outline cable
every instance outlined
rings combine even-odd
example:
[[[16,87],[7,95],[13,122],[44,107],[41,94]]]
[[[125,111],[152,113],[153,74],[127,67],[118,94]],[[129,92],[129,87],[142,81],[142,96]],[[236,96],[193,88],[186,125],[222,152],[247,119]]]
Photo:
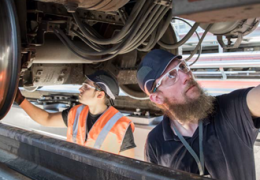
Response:
[[[83,35],[81,33],[74,30],[71,31],[76,35],[78,36],[76,37],[78,37],[86,44],[91,48],[96,51],[100,52],[106,49],[104,49],[104,48],[94,43],[93,43],[87,39],[83,37]]]
[[[170,22],[172,18],[172,13],[171,8],[169,11],[168,9],[168,14],[165,20],[161,21],[159,25],[155,31],[153,31],[157,33],[157,34],[155,38],[156,39],[152,39],[152,43],[148,43],[144,48],[138,48],[139,51],[150,51],[155,45],[158,41],[158,40],[162,38],[162,37],[165,33],[167,29],[169,26]]]
[[[63,39],[68,43],[66,44],[70,44],[71,47],[75,47],[72,49],[77,49],[81,51],[82,52],[84,51],[84,55],[85,54],[93,56],[105,55],[110,54],[114,54],[116,51],[121,50],[118,52],[122,52],[123,50],[122,45],[125,44],[130,44],[131,41],[137,32],[138,30],[142,25],[142,24],[145,20],[144,16],[145,17],[149,16],[148,15],[155,5],[154,4],[150,7],[149,8],[149,4],[145,7],[149,10],[147,11],[142,11],[140,15],[138,16],[137,21],[139,23],[135,23],[132,29],[133,29],[127,36],[125,39],[125,41],[120,42],[122,43],[117,44],[111,48],[103,50],[103,51],[98,52],[94,51],[81,50],[81,48],[73,44],[66,35],[62,32],[60,32],[61,36],[63,36]],[[128,43],[125,43],[126,42]]]
[[[161,20],[167,12],[169,8],[162,7],[164,8],[160,9],[159,13],[153,18],[153,20],[145,30],[145,31],[142,35],[138,40],[134,45],[133,44],[129,50],[128,48],[126,52],[130,52],[132,51],[141,45],[150,35],[157,27]]]
[[[145,23],[142,27],[143,28],[139,30],[137,35],[136,35],[133,40],[129,45],[128,43],[128,47],[127,47],[125,52],[129,52],[136,48],[137,47],[136,45],[142,38],[143,37],[144,37],[146,33],[147,35],[147,31],[145,30],[149,29],[150,30],[149,27],[150,26],[152,26],[155,22],[156,18],[163,12],[164,8],[165,7],[156,6],[154,7],[153,5],[154,9],[150,9],[152,8],[151,6],[149,10],[153,11],[152,12],[149,16]],[[149,30],[150,35],[153,31],[152,30],[150,32]]]
[[[185,61],[189,61],[194,55],[197,51],[206,35],[208,31],[209,31],[213,24],[209,24],[205,30],[199,42],[196,47],[193,51],[188,58],[185,59]],[[191,66],[195,63],[197,62],[195,60],[194,62],[189,65]]]
[[[202,52],[202,47],[200,43],[200,50],[197,57],[193,62],[193,63],[190,64],[191,67],[195,62],[197,62]],[[175,18],[177,17],[171,19],[176,19],[184,22],[190,26],[192,29],[192,25],[187,21],[183,19],[179,18]],[[197,36],[199,41],[200,41],[200,37],[198,33],[197,32],[196,30],[195,33]]]
[[[55,27],[54,32],[57,36],[73,53],[86,60],[92,62],[102,62],[113,58],[119,54],[124,54],[138,48],[142,44],[144,45],[138,50],[144,51],[148,51],[154,47],[157,42],[163,35],[169,26],[169,22],[171,17],[171,12],[170,8],[161,5],[155,4],[151,1],[147,4],[145,0],[138,0],[135,5],[134,8],[121,31],[113,37],[106,39],[99,34],[93,27],[86,23],[82,22],[76,13],[71,13],[75,21],[76,22],[72,22],[75,27],[71,28],[71,33],[75,36],[79,37],[80,40],[86,44],[89,48],[85,48],[74,43],[67,35],[63,30],[56,28]],[[105,56],[101,58],[94,56]],[[143,43],[148,39],[147,43]],[[79,30],[76,30],[78,26]],[[167,16],[164,15],[167,13]]]
[[[167,44],[161,41],[158,42],[158,44],[162,47],[166,49],[175,49],[183,45],[192,35],[198,27],[200,23],[195,23],[190,30],[186,36],[184,37],[178,42],[174,44]]]
[[[77,24],[80,29],[86,38],[96,43],[103,45],[115,44],[119,42],[126,34],[139,14],[144,5],[149,4],[149,3],[144,4],[147,1],[143,0],[139,0],[134,7],[133,11],[132,11],[130,16],[126,23],[126,24],[119,33],[115,35],[115,36],[108,39],[99,39],[95,37],[94,37],[87,31],[85,29],[83,24],[79,18],[76,13],[72,13],[73,17]]]
[[[70,47],[70,46],[63,38],[59,33],[59,31],[56,31],[59,29],[54,29],[54,32],[56,35],[62,42],[63,43],[75,54],[80,57],[87,60],[88,61],[92,63],[95,62],[101,62],[109,60],[115,57],[118,53],[118,52],[112,55],[100,59],[87,57],[83,55],[78,52],[74,48]]]

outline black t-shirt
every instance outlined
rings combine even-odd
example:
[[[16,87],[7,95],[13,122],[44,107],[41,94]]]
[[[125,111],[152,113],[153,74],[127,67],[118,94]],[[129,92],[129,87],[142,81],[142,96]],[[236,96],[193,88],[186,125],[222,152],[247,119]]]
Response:
[[[228,94],[217,96],[214,106],[215,108],[215,112],[203,120],[203,144],[206,173],[209,173],[213,179],[214,178],[224,180],[256,180],[255,169],[253,147],[259,131],[259,118],[253,120],[247,105],[246,97],[251,88],[238,90]],[[145,147],[145,157],[147,161],[160,165],[192,173],[199,174],[199,170],[196,162],[192,156],[171,129],[170,124],[170,119],[165,116],[162,122],[149,133]],[[198,128],[192,137],[184,137],[189,144],[199,156],[199,147]]]
[[[120,151],[121,152],[125,151],[126,150],[131,149],[136,147],[134,140],[133,132],[132,131],[131,126],[129,126],[129,128],[127,130],[121,146]],[[87,128],[89,133],[90,130],[94,124],[98,119],[101,115],[103,113],[95,115],[94,115],[89,112],[87,122]],[[62,115],[64,122],[66,125],[67,127],[68,116],[70,109],[71,108],[64,110],[62,113]],[[86,140],[88,135],[88,134],[87,132],[86,136]]]

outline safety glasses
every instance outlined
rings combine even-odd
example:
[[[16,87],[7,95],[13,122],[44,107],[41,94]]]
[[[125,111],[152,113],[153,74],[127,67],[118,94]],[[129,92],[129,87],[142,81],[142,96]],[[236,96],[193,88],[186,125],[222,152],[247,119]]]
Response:
[[[94,89],[98,91],[100,91],[100,89],[93,86],[87,83],[84,83],[83,82],[82,87],[84,90],[84,91],[90,89]]]
[[[183,59],[176,67],[170,70],[163,76],[162,76],[156,85],[152,92],[156,92],[156,91],[158,88],[162,83],[166,85],[167,86],[171,86],[177,82],[178,78],[178,74],[179,70],[183,72],[183,73],[187,73],[190,72],[190,68],[187,63],[186,63]]]

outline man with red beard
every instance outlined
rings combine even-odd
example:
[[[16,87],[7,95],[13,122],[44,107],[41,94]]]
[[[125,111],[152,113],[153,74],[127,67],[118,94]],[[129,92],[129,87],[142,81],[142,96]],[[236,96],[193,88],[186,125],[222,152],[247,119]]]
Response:
[[[150,52],[145,56],[140,65],[137,73],[137,77],[140,88],[149,96],[150,100],[158,106],[163,111],[165,115],[162,122],[158,125],[149,133],[145,147],[145,156],[146,160],[152,163],[205,176],[223,180],[256,180],[253,148],[260,126],[260,86],[252,88],[242,89],[221,96],[213,97],[206,94],[194,79],[193,75],[185,61],[181,56],[176,56],[166,51],[157,49]]]

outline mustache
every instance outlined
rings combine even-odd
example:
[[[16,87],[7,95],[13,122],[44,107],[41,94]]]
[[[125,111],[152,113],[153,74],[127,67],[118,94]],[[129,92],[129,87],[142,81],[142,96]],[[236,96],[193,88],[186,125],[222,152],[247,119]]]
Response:
[[[188,81],[186,86],[184,90],[184,92],[187,92],[189,88],[190,89],[193,85],[194,86],[198,87],[198,83],[193,79],[189,81]]]

